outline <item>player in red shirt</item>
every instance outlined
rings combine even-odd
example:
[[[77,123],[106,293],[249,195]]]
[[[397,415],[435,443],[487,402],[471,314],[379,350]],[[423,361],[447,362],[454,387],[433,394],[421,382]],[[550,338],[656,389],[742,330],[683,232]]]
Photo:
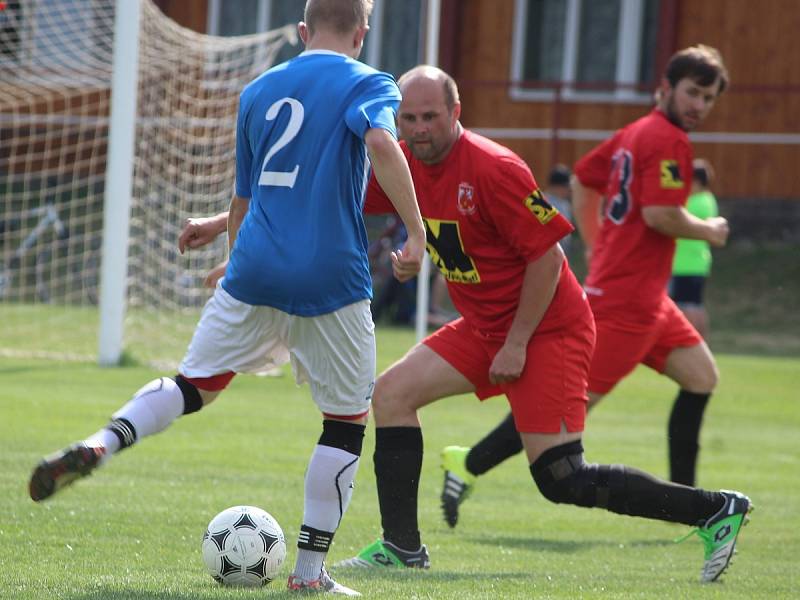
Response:
[[[586,464],[581,443],[587,401],[586,386],[595,334],[593,320],[586,298],[568,266],[557,241],[573,228],[544,198],[525,163],[510,150],[462,128],[457,88],[451,77],[438,69],[421,65],[399,79],[403,99],[398,114],[398,126],[427,233],[429,253],[445,277],[453,303],[462,317],[434,332],[378,377],[372,399],[376,429],[375,468],[384,537],[337,566],[385,566],[428,567],[429,559],[418,528],[416,501],[424,447],[417,410],[443,397],[472,392],[480,398],[506,394],[538,489],[550,501],[588,507],[602,507],[617,513],[700,526],[700,535],[709,540],[702,579],[715,580],[728,564],[739,529],[751,503],[737,492],[711,492],[666,482],[627,466]],[[368,191],[366,209],[369,213],[391,210],[383,191],[373,178]]]
[[[358,556],[339,563],[336,567],[430,567],[429,555],[421,540],[417,517],[418,486],[424,448],[417,409],[445,397],[472,392],[480,398],[506,394],[538,489],[550,501],[586,507],[603,507],[613,512],[699,526],[698,532],[706,541],[707,552],[702,575],[707,582],[717,578],[726,567],[750,502],[737,492],[711,492],[662,481],[629,466],[586,464],[581,443],[587,401],[586,386],[595,334],[594,323],[586,298],[569,268],[557,241],[573,228],[543,197],[527,165],[510,150],[462,128],[457,88],[451,77],[438,69],[422,66],[411,70],[399,80],[403,98],[398,115],[398,126],[427,233],[429,253],[445,277],[452,300],[462,317],[434,332],[378,377],[373,394],[373,409],[376,426],[375,470],[384,537],[363,549]],[[365,208],[370,212],[392,211],[383,189],[372,179]],[[204,242],[210,238],[210,224],[195,220],[182,236]]]
[[[692,152],[687,133],[703,121],[727,84],[727,72],[717,51],[704,45],[683,50],[672,57],[657,96],[657,105],[648,115],[628,125],[583,157],[576,165],[573,192],[576,221],[592,257],[585,286],[596,322],[597,342],[589,375],[589,407],[594,405],[640,362],[675,380],[681,387],[669,421],[669,441],[671,480],[694,486],[700,424],[707,401],[717,382],[717,370],[712,354],[697,332],[666,294],[676,237],[703,239],[718,247],[725,244],[729,232],[726,219],[719,217],[705,221],[695,218],[684,209],[691,182]],[[448,524],[456,525],[458,504],[475,478],[520,449],[510,417],[472,449],[453,447],[445,449],[445,467],[461,475],[446,474],[446,486],[442,499]]]

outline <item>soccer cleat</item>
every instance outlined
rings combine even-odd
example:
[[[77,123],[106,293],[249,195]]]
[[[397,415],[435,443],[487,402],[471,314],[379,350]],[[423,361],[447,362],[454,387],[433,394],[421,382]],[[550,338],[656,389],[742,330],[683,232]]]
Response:
[[[350,596],[362,596],[359,592],[338,583],[332,579],[323,565],[319,578],[311,581],[300,578],[294,575],[290,575],[287,584],[288,591],[294,591],[303,593],[308,592],[329,593]]]
[[[457,524],[460,504],[467,498],[474,488],[477,477],[468,471],[466,467],[466,459],[471,448],[456,446],[448,446],[442,450],[442,467],[444,471],[444,482],[441,497],[441,505],[445,521],[452,529]]]
[[[389,542],[379,540],[361,550],[357,556],[336,563],[333,567],[338,568],[356,567],[361,568],[381,567],[396,568],[400,567],[430,569],[430,561],[426,546],[422,545],[419,550],[412,552],[403,550]]]
[[[752,503],[748,497],[738,492],[725,490],[721,490],[725,502],[722,508],[702,525],[688,534],[683,539],[695,533],[700,537],[704,545],[704,562],[701,574],[701,581],[706,583],[716,581],[728,566],[735,551],[735,546],[741,527],[749,521],[749,514],[753,509]]]
[[[91,447],[82,442],[72,445],[56,453],[44,458],[33,471],[29,484],[29,492],[32,499],[37,502],[44,500],[75,481],[90,474],[99,464],[105,453],[105,447]]]

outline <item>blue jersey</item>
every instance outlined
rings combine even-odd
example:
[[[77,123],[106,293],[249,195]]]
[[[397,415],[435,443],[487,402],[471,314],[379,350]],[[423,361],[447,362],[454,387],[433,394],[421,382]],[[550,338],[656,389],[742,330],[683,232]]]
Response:
[[[237,300],[254,305],[268,305],[292,314],[308,317],[327,313],[372,296],[367,250],[367,239],[362,210],[369,167],[364,140],[368,128],[383,128],[395,135],[395,115],[401,96],[393,77],[341,54],[325,51],[309,51],[271,69],[249,84],[241,94],[237,127],[236,162],[236,196],[250,199],[249,210],[238,232],[222,285]]]

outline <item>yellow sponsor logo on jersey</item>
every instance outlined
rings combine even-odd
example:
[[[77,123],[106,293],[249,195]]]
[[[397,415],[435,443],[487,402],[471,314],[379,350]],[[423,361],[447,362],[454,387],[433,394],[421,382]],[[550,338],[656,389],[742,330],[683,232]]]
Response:
[[[684,182],[681,177],[679,166],[676,160],[662,160],[660,163],[660,181],[662,189],[680,189],[684,187]]]
[[[474,262],[470,256],[466,254],[461,235],[458,221],[449,221],[427,218],[423,218],[426,226],[427,248],[432,260],[442,273],[446,280],[457,283],[473,284],[481,282],[480,275]]]
[[[524,199],[524,204],[532,213],[542,225],[547,223],[558,214],[558,210],[549,203],[546,200],[540,190],[537,189]]]

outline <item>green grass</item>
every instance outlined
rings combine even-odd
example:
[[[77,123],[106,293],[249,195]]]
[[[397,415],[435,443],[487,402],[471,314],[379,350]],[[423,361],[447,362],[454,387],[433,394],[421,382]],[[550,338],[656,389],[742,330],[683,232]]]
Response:
[[[303,472],[319,431],[319,418],[305,387],[297,388],[291,378],[237,377],[220,401],[114,458],[102,471],[43,505],[31,503],[25,491],[30,470],[40,456],[95,431],[140,386],[160,373],[140,367],[101,369],[90,364],[4,359],[0,364],[0,598],[88,600],[235,599],[288,597],[280,580],[261,590],[222,589],[205,574],[200,555],[200,537],[211,517],[227,506],[246,503],[263,507],[277,517],[291,543],[281,579],[288,575],[295,554],[294,543],[301,518]],[[438,451],[443,445],[474,442],[505,414],[507,404],[500,398],[481,403],[469,396],[448,399],[422,410],[426,448],[420,497],[421,526],[434,566],[429,572],[338,572],[340,580],[372,598],[795,598],[800,585],[795,559],[800,554],[798,456],[800,366],[796,359],[721,355],[722,383],[707,412],[699,477],[705,488],[736,488],[749,494],[757,506],[751,523],[741,535],[736,563],[717,585],[698,584],[702,547],[695,537],[677,546],[671,542],[689,528],[547,503],[535,489],[523,457],[516,457],[480,479],[475,493],[464,506],[458,529],[450,531],[440,518]],[[644,368],[624,382],[590,417],[585,442],[588,461],[628,463],[662,476],[665,472],[665,426],[675,386]],[[355,497],[330,554],[333,561],[350,556],[380,534],[372,466],[373,428],[369,427]],[[379,369],[399,357],[414,339],[410,330],[379,330]]]

